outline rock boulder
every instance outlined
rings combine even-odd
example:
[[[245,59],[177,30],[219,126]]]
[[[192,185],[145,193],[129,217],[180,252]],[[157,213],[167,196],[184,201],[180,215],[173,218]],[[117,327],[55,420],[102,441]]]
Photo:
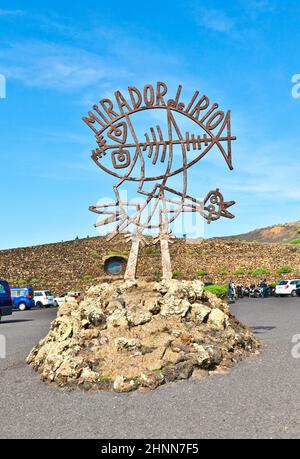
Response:
[[[61,306],[48,334],[29,354],[27,361],[40,375],[42,380],[56,383],[60,386],[79,387],[86,389],[113,390],[117,392],[128,392],[141,388],[155,389],[162,384],[189,378],[194,374],[203,376],[219,369],[231,367],[244,357],[257,351],[259,343],[251,331],[236,320],[231,314],[227,303],[204,291],[203,282],[171,280],[158,283],[141,281],[105,283],[90,288],[81,302]]]

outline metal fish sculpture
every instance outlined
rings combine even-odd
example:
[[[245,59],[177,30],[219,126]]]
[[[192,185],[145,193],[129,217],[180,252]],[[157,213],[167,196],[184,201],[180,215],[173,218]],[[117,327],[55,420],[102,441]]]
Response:
[[[113,188],[116,200],[113,205],[102,204],[91,206],[90,210],[106,217],[96,223],[97,227],[116,222],[116,227],[108,236],[109,240],[125,231],[129,226],[133,226],[132,238],[132,246],[125,275],[127,279],[135,278],[139,245],[148,243],[143,234],[145,230],[157,229],[158,233],[154,238],[155,242],[160,241],[161,245],[163,272],[164,279],[172,277],[171,263],[168,244],[173,238],[169,227],[182,212],[197,212],[210,223],[222,217],[235,218],[228,209],[236,203],[232,201],[225,201],[218,188],[206,194],[205,199],[196,199],[187,193],[187,170],[203,158],[216,146],[231,170],[233,169],[232,162],[231,142],[237,139],[231,135],[230,112],[217,111],[219,104],[214,104],[210,107],[209,99],[204,95],[198,100],[198,90],[186,107],[180,100],[182,86],[178,87],[176,97],[165,102],[163,97],[166,93],[166,85],[162,87],[163,83],[158,83],[155,98],[153,86],[146,85],[143,92],[144,106],[142,102],[142,93],[136,88],[130,87],[131,106],[119,91],[115,93],[120,113],[116,112],[111,101],[107,99],[100,101],[101,106],[105,109],[105,113],[101,112],[98,106],[93,107],[98,116],[89,111],[89,117],[83,117],[84,121],[95,131],[97,147],[92,153],[92,158],[100,168],[119,179]],[[133,124],[132,114],[156,109],[165,110],[166,116],[166,129],[162,129],[161,124],[149,128],[140,142]],[[145,202],[141,204],[122,202],[119,190],[120,186],[129,181],[138,182],[137,192],[145,197]],[[185,116],[197,124],[196,132],[182,134],[177,121],[178,114]],[[168,185],[169,178],[182,175],[182,188],[176,190]],[[100,129],[95,129],[95,123],[100,124]]]

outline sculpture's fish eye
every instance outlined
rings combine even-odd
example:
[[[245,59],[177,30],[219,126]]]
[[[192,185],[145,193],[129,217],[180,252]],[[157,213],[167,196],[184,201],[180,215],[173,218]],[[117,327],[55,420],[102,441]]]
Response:
[[[123,144],[126,142],[127,138],[127,126],[125,122],[122,122],[115,125],[113,124],[109,130],[107,134],[108,137],[113,140],[119,143]]]
[[[111,158],[113,167],[116,169],[123,169],[129,166],[131,162],[131,159],[130,152],[121,148],[118,150],[116,150],[111,153]]]

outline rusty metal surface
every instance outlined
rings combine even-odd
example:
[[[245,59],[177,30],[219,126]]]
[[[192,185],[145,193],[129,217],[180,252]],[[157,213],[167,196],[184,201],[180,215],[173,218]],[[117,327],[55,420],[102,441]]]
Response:
[[[219,151],[232,171],[232,142],[237,138],[231,135],[231,111],[221,111],[217,103],[212,104],[206,95],[201,96],[197,90],[186,104],[181,101],[182,85],[178,86],[175,98],[167,98],[168,90],[166,83],[159,82],[154,86],[150,84],[145,85],[142,91],[133,86],[129,87],[126,98],[119,90],[115,92],[115,103],[109,99],[103,99],[82,119],[95,133],[97,148],[92,151],[92,159],[102,170],[118,179],[114,186],[115,202],[111,204],[99,204],[91,206],[90,210],[105,217],[94,225],[98,227],[116,222],[115,227],[108,236],[108,240],[133,227],[131,234],[125,236],[132,238],[132,247],[125,275],[125,279],[135,279],[139,248],[147,243],[142,232],[155,229],[159,232],[152,238],[154,243],[160,242],[161,246],[163,278],[172,278],[169,244],[172,240],[170,225],[184,212],[197,212],[209,223],[217,220],[221,217],[234,218],[228,209],[236,203],[232,201],[225,201],[218,188],[207,193],[204,199],[197,199],[187,194],[187,178],[188,170],[195,165],[211,151]],[[136,192],[145,198],[143,203],[135,203],[121,200],[120,187],[127,182],[137,182]],[[147,115],[146,122],[165,114],[165,127],[161,123],[147,129],[141,140],[137,129],[133,127],[137,121],[136,114]],[[182,132],[178,118],[185,124],[185,119],[195,124],[196,132]],[[181,189],[176,189],[169,185],[170,178],[181,177]]]

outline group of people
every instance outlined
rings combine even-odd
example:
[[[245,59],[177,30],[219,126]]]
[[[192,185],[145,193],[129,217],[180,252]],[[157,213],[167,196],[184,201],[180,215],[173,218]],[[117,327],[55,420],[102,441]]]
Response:
[[[264,279],[256,286],[257,285],[252,285],[248,288],[244,288],[243,286],[238,286],[232,281],[229,282],[228,287],[228,295],[229,301],[233,301],[237,298],[242,298],[245,296],[251,296],[251,291],[255,291],[256,289],[260,289],[260,296],[264,298],[267,298],[270,294],[270,287],[268,284],[266,279]]]

